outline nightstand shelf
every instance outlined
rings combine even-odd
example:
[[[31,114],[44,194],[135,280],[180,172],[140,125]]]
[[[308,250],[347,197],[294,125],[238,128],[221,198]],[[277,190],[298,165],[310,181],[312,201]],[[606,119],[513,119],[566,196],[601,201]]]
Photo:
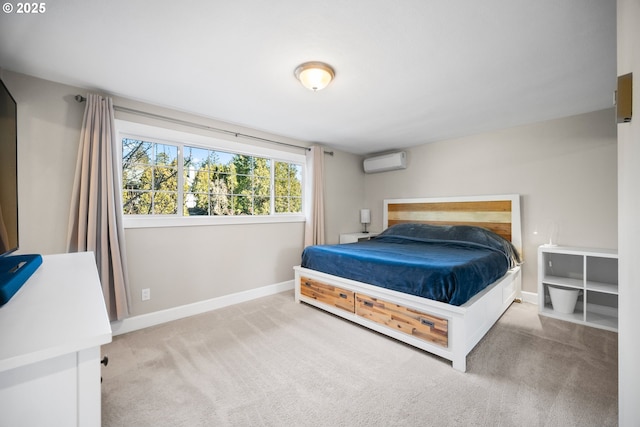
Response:
[[[558,319],[576,323],[582,323],[584,318],[584,314],[583,310],[582,305],[576,304],[575,312],[571,313],[561,313],[554,311],[550,303],[546,303],[539,312],[540,314]]]
[[[564,287],[571,288],[583,289],[584,285],[584,281],[581,279],[575,279],[571,278],[554,276],[550,275],[545,275],[543,279],[543,283],[552,285],[556,285]]]
[[[557,246],[540,246],[538,253],[538,285],[539,313],[546,316],[617,332],[618,324],[618,257],[616,251],[604,249],[581,248]],[[549,287],[580,291],[573,313],[563,313],[553,308],[550,296]]]
[[[354,233],[348,233],[340,234],[340,241],[339,239],[340,244],[347,243],[354,243],[360,241],[364,241],[368,240],[373,237],[377,236],[380,233],[367,232],[369,233],[359,232]]]

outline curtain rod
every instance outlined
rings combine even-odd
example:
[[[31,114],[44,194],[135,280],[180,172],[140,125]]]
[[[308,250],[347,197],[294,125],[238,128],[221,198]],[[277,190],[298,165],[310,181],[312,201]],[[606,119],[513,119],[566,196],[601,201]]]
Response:
[[[172,118],[167,116],[142,111],[126,107],[116,106],[114,104],[114,109],[117,111],[145,116],[150,118],[154,118],[178,124],[226,134],[235,136],[236,137],[242,137],[261,141],[305,150],[309,152],[310,148],[282,142],[260,137],[227,130],[179,119]],[[75,95],[75,100],[80,103],[85,102],[87,98],[81,95]],[[325,151],[324,153],[332,156],[334,155],[333,151]]]

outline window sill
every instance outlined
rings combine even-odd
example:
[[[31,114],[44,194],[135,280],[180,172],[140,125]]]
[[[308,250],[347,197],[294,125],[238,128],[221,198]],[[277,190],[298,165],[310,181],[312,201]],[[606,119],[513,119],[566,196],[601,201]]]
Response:
[[[224,216],[180,217],[163,216],[157,217],[131,216],[124,216],[123,225],[125,229],[136,228],[156,228],[173,227],[196,226],[236,225],[249,224],[289,223],[300,222],[305,222],[304,215],[293,215],[263,216]]]

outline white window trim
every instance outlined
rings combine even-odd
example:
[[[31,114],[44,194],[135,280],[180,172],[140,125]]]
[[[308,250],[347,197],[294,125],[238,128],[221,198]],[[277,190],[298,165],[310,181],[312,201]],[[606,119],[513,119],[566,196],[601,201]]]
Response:
[[[302,188],[306,189],[305,183],[306,173],[306,158],[305,154],[296,153],[242,143],[235,140],[233,141],[153,126],[117,119],[115,122],[117,141],[121,142],[123,137],[137,137],[141,139],[152,139],[161,143],[191,145],[252,156],[260,156],[270,158],[276,161],[282,161],[302,165]],[[123,215],[123,228],[144,228],[221,225],[305,222],[304,214],[308,196],[305,191],[302,202],[302,212],[297,214],[245,215],[215,216],[202,216],[144,215]],[[117,175],[121,180],[122,160],[122,145],[118,143],[118,170]]]

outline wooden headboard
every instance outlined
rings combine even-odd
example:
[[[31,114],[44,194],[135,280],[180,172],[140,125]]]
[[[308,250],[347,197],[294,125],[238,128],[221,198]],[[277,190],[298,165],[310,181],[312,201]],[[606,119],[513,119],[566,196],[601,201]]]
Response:
[[[423,223],[439,225],[472,225],[488,229],[512,242],[518,251],[522,254],[522,245],[520,211],[520,197],[516,194],[510,195],[457,197],[435,198],[397,199],[384,199],[383,225],[385,229],[390,226],[401,223]]]

